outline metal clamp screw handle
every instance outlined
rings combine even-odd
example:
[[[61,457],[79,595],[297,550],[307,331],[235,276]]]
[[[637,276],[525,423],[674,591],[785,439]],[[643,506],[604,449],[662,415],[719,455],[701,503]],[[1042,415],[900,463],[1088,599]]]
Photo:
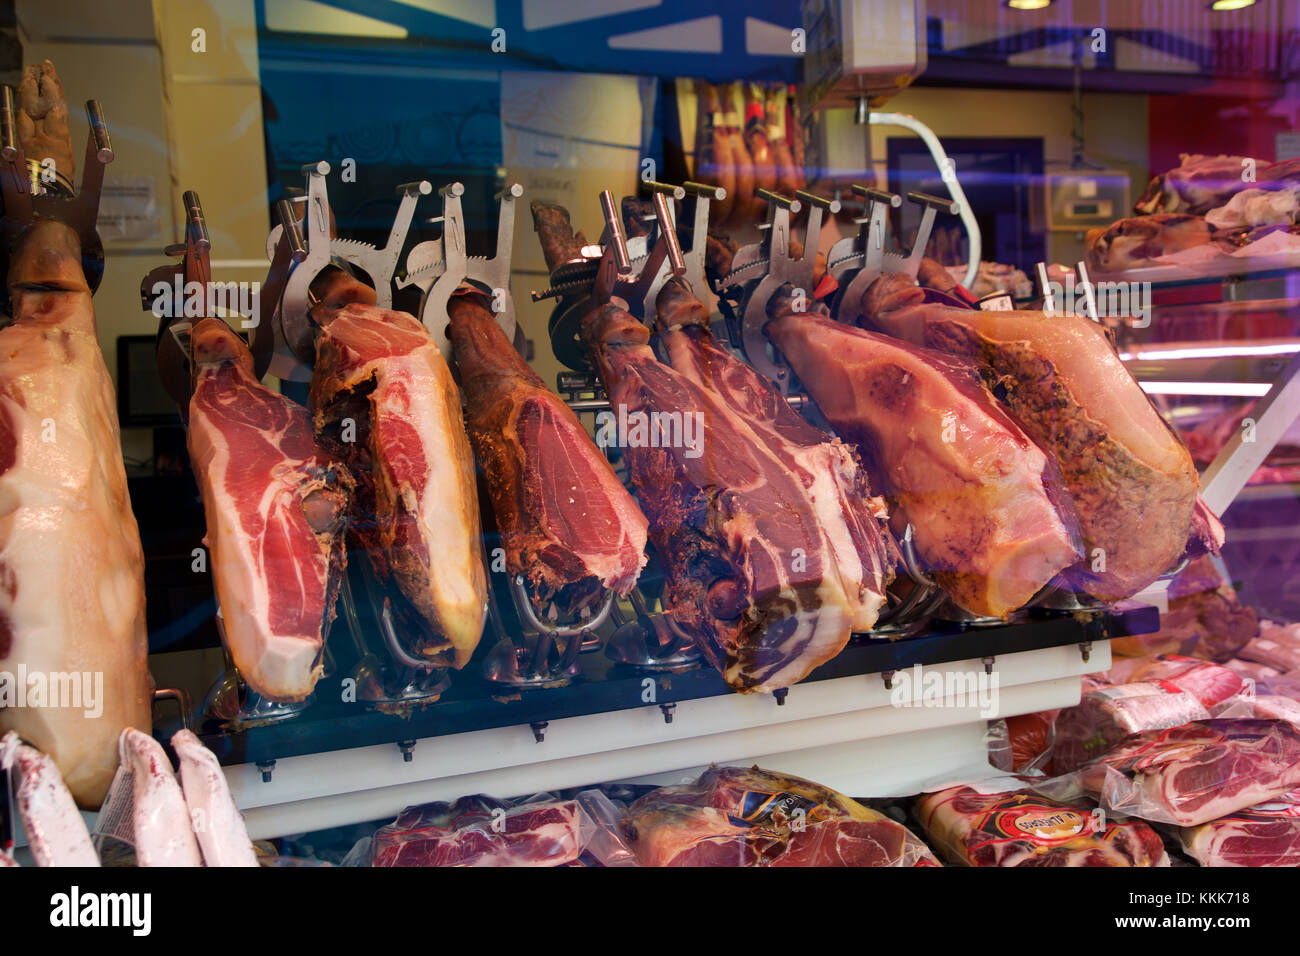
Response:
[[[798,200],[814,205],[833,214],[839,213],[841,207],[841,202],[837,199],[827,199],[802,190],[797,190],[795,195]]]
[[[296,263],[301,263],[306,259],[308,254],[298,222],[291,205],[287,199],[281,198],[276,202],[276,214],[287,242],[292,260]]]
[[[892,208],[900,208],[903,198],[897,194],[858,184],[851,184],[851,190],[856,194],[874,202],[883,202]]]
[[[724,187],[688,181],[682,184],[683,192],[698,197],[718,201],[725,200],[727,193]]]
[[[786,197],[764,188],[760,188],[756,190],[756,196],[765,200],[771,205],[786,209],[795,214],[799,213],[802,209],[802,205],[799,200]]]
[[[926,206],[940,212],[956,215],[960,213],[961,206],[959,202],[952,199],[916,192],[909,192],[906,197],[912,202]]]
[[[685,198],[686,191],[683,187],[649,180],[645,180],[640,183],[642,189],[656,195],[660,194],[670,196],[675,200],[681,200]]]
[[[600,202],[610,242],[613,248],[615,264],[620,276],[626,276],[631,270],[631,263],[623,224],[614,203],[612,192],[606,188],[600,192]]]
[[[674,217],[667,207],[667,200],[664,192],[654,192],[652,199],[658,220],[660,234],[666,246],[667,254],[673,275],[679,277],[684,276],[687,270],[683,258],[682,252],[676,231]]]

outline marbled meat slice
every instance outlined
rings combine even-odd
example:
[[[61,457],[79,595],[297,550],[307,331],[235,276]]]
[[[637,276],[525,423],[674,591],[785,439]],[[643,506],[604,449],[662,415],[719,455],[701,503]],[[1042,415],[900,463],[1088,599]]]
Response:
[[[1277,797],[1300,786],[1300,728],[1286,721],[1262,719],[1213,719],[1191,722],[1175,728],[1138,732],[1080,771],[1082,785],[1109,810],[1183,826],[1196,826]]]
[[[728,767],[708,769],[695,783],[658,789],[636,801],[625,814],[625,831],[642,866],[866,866],[889,867],[934,866],[939,864],[927,847],[902,825],[828,788],[794,776],[761,770]]]
[[[376,832],[372,846],[372,865],[378,867],[430,867],[439,866],[490,867],[500,866],[553,867],[575,862],[582,851],[582,815],[576,800],[525,803],[514,807],[489,797],[477,795],[458,799],[454,804],[432,803],[403,809],[394,822]]]
[[[419,652],[435,663],[461,668],[469,661],[481,635],[486,603],[486,573],[481,559],[480,527],[473,459],[461,412],[460,396],[444,358],[425,327],[409,314],[354,303],[344,308],[320,333],[310,396],[317,436],[347,462],[357,483],[354,528],[380,578],[390,578],[428,630],[419,640]]]
[[[201,320],[190,332],[195,387],[190,401],[187,443],[205,511],[211,571],[222,615],[226,644],[241,675],[256,692],[274,701],[297,701],[309,696],[322,672],[324,638],[346,562],[343,527],[352,485],[350,474],[316,445],[309,410],[261,384],[255,377],[252,356],[242,339],[219,318]]]

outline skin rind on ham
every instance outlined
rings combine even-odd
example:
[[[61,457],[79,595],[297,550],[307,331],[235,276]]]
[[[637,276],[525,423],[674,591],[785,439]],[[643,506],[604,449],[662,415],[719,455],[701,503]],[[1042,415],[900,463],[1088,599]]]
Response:
[[[356,529],[381,577],[392,577],[406,600],[432,629],[419,652],[437,663],[461,669],[469,660],[481,636],[486,602],[486,573],[481,559],[480,527],[473,459],[461,412],[459,392],[441,352],[423,325],[409,314],[354,303],[343,308],[320,334],[309,399],[318,437],[347,460],[358,483],[357,503],[365,517]],[[347,441],[344,418],[355,428],[354,440]]]
[[[150,727],[152,683],[148,670],[142,547],[128,495],[113,387],[97,340],[94,310],[82,271],[79,242],[71,228],[43,220],[27,232],[12,261],[9,280],[14,323],[0,331],[0,670],[16,673],[20,663],[30,673],[100,675],[102,713],[90,717],[82,707],[25,706],[0,708],[0,732],[12,729],[54,760],[78,805],[92,810],[101,804],[118,764],[117,739],[124,726]]]
[[[15,805],[28,840],[28,845],[37,866],[72,866],[99,867],[100,863],[84,821],[53,760],[36,749],[21,744],[16,733],[10,730],[0,741],[0,767],[14,775]]]
[[[1056,460],[1076,512],[1086,553],[1085,559],[1067,573],[1073,587],[1108,601],[1135,594],[1171,568],[1183,554],[1193,530],[1200,481],[1189,453],[1123,364],[1100,326],[1080,316],[1017,311],[978,311],[921,302],[924,295],[907,276],[888,275],[874,283],[864,296],[864,321],[899,338],[975,361],[985,378],[1035,442]]]
[[[841,325],[822,316],[779,309],[765,331],[785,356],[824,415],[846,439],[861,444],[894,510],[896,534],[910,521],[917,550],[927,569],[961,607],[976,614],[1003,617],[1025,604],[1062,570],[1081,557],[1071,513],[1066,521],[1049,491],[1049,482],[1060,483],[1044,454],[996,404],[970,368],[939,354],[884,336]]]
[[[602,586],[626,595],[634,585],[646,560],[647,520],[574,413],[521,358],[478,296],[456,295],[449,304],[450,332],[459,379],[466,394],[466,426],[491,499],[505,552],[507,572],[525,577],[540,600],[576,585],[590,593]]]
[[[226,644],[242,677],[258,693],[276,702],[301,700],[310,695],[322,671],[323,634],[334,615],[335,598],[346,561],[343,527],[352,481],[342,466],[330,460],[316,445],[309,411],[259,383],[254,376],[252,355],[237,334],[219,319],[204,319],[190,331],[195,384],[191,400],[187,442],[204,506],[214,585],[221,609]]]

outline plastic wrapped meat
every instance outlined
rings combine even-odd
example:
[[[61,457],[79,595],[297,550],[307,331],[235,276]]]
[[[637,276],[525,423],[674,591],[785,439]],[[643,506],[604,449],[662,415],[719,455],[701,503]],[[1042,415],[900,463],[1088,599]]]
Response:
[[[583,848],[582,815],[576,800],[553,800],[513,805],[484,795],[464,796],[452,804],[438,802],[403,809],[394,822],[375,833],[372,865],[379,867],[497,866],[555,867],[578,861]]]
[[[1204,866],[1261,866],[1265,867],[1300,866],[1300,792],[1293,791],[1277,798],[1230,814],[1200,826],[1180,830],[1180,838],[1186,853]]]
[[[694,783],[658,789],[636,801],[628,810],[624,823],[633,849],[642,865],[649,866],[938,866],[932,852],[904,826],[828,788],[796,777],[753,768],[710,768]]]
[[[159,743],[148,735],[129,728],[123,732],[120,742],[121,763],[133,776],[133,835],[137,864],[142,867],[197,867],[203,865],[185,800],[169,759]]]
[[[179,760],[179,771],[184,797],[205,865],[209,867],[256,867],[258,863],[241,815],[230,792],[225,776],[215,755],[192,732],[183,729],[172,736],[171,744]]]
[[[1194,695],[1172,686],[1145,682],[1097,687],[1084,693],[1079,705],[1063,710],[1056,721],[1052,765],[1053,773],[1067,773],[1100,756],[1135,732],[1175,727],[1190,721],[1208,719],[1211,715]]]
[[[1300,728],[1285,721],[1261,719],[1210,719],[1162,730],[1149,730],[1134,734],[1102,757],[1082,769],[1079,783],[1110,811],[1181,826],[1196,826],[1272,799],[1300,787]]]
[[[1278,625],[1268,621],[1261,622],[1260,635],[1243,646],[1238,653],[1238,657],[1266,665],[1284,673],[1300,669],[1300,625]]]
[[[963,866],[1036,867],[1149,867],[1170,865],[1160,836],[1146,823],[1110,818],[1097,812],[1094,804],[1082,801],[1075,803],[1055,801],[1027,790],[984,795],[969,787],[959,786],[920,796],[916,813],[930,841],[950,863]]]
[[[1215,716],[1242,694],[1246,687],[1244,677],[1231,669],[1211,662],[1176,656],[1157,656],[1149,658],[1138,658],[1125,661],[1111,669],[1109,676],[1114,683],[1128,683],[1143,682],[1156,683],[1192,694],[1209,711]]]
[[[1290,697],[1274,694],[1260,694],[1254,700],[1254,715],[1263,718],[1285,720],[1300,727],[1300,702]]]
[[[100,863],[82,817],[53,760],[39,751],[21,743],[16,732],[11,731],[0,740],[0,767],[16,775],[15,798],[16,808],[28,838],[30,850],[37,866],[99,867]]]

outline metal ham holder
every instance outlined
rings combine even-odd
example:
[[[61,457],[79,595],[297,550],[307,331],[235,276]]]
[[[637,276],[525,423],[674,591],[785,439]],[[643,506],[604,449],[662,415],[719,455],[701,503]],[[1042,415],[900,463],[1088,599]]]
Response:
[[[0,239],[5,249],[11,248],[20,235],[39,218],[55,220],[70,226],[79,236],[85,277],[92,294],[98,289],[103,276],[104,260],[103,244],[96,229],[103,186],[104,169],[115,157],[105,117],[97,100],[88,100],[85,106],[89,126],[80,189],[73,192],[70,180],[58,179],[57,170],[49,168],[54,175],[47,180],[47,167],[36,160],[26,157],[17,133],[13,91],[8,85],[0,87],[0,188],[4,201],[4,214],[0,222]]]

